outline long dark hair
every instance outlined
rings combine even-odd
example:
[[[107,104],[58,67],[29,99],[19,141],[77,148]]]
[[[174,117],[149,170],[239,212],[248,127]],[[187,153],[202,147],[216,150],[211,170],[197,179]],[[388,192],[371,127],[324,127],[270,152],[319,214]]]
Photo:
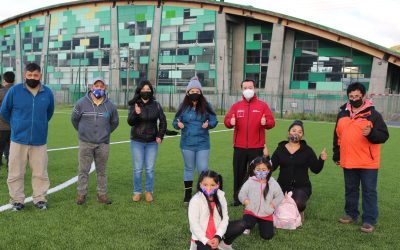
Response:
[[[266,179],[266,186],[263,192],[264,199],[265,199],[268,193],[269,189],[269,181],[272,174],[272,170],[273,170],[272,166],[270,162],[267,158],[260,156],[258,156],[250,162],[248,172],[249,176],[255,176],[254,171],[257,166],[261,164],[265,164],[267,167],[269,171],[269,172]]]
[[[210,202],[208,198],[202,191],[200,187],[200,183],[202,182],[204,178],[208,177],[212,179],[219,185],[219,189],[221,189],[222,191],[223,185],[223,180],[221,175],[216,172],[211,170],[206,170],[208,171],[204,171],[200,174],[197,185],[197,190],[203,193],[203,194],[206,198],[210,212],[211,215],[212,210]],[[218,198],[217,191],[213,196],[216,207],[221,219],[223,219],[221,204]]]
[[[144,86],[148,85],[153,96],[151,99],[152,101],[154,98],[154,90],[152,85],[150,81],[148,80],[142,80],[137,87],[135,91],[134,96],[128,103],[128,105],[133,106],[133,105],[141,100],[140,93]]]
[[[197,102],[195,110],[197,114],[199,114],[203,115],[207,112],[211,114],[215,115],[215,113],[211,107],[209,105],[202,92],[201,95],[198,101]],[[193,107],[193,103],[194,102],[190,101],[188,94],[186,94],[185,97],[182,102],[178,109],[177,113],[176,113],[175,117],[177,117],[185,111],[186,109],[191,108]]]

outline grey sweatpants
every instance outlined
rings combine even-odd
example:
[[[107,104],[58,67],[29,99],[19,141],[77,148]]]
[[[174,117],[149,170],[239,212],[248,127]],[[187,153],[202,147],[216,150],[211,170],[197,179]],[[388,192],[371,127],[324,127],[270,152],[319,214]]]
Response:
[[[79,151],[78,155],[79,159],[79,167],[78,184],[77,189],[79,195],[86,195],[88,191],[88,185],[89,173],[91,165],[94,159],[96,169],[97,179],[97,192],[99,195],[103,195],[107,193],[107,184],[106,167],[108,159],[109,151],[109,144],[103,143],[99,144],[95,144],[86,142],[79,140]]]

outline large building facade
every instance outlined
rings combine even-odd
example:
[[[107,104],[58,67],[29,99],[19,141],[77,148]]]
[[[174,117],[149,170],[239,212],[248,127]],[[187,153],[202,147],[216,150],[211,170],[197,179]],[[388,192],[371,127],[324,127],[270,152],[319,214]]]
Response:
[[[203,84],[206,93],[234,95],[240,90],[240,81],[248,77],[256,81],[258,91],[270,95],[288,95],[305,98],[342,96],[348,84],[355,81],[362,82],[372,94],[398,94],[400,90],[400,54],[358,38],[315,24],[264,10],[221,2],[201,0],[115,1],[81,1],[51,6],[13,17],[0,23],[0,72],[15,71],[18,81],[22,81],[24,64],[35,62],[42,66],[44,75],[43,82],[55,90],[82,90],[87,82],[100,75],[110,82],[110,88],[120,90],[131,89],[143,79],[148,79],[155,84],[158,93],[181,93],[191,76],[197,75]]]

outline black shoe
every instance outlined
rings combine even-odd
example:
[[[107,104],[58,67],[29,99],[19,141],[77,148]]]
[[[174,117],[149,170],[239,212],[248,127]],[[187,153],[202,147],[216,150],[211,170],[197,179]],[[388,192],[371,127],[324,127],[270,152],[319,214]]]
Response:
[[[12,206],[12,211],[13,211],[15,212],[20,211],[24,208],[24,204],[20,203],[13,203]]]
[[[40,201],[35,204],[34,205],[35,207],[41,210],[46,210],[48,209],[48,205],[47,202],[41,201]]]
[[[232,201],[232,206],[240,206],[241,204],[241,202],[237,200],[236,199],[233,203]]]

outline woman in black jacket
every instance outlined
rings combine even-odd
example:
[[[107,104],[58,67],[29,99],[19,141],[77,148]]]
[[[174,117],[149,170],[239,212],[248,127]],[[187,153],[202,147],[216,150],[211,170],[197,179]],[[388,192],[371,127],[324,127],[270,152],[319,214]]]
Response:
[[[133,162],[133,177],[134,181],[133,194],[132,198],[135,202],[140,201],[142,192],[142,176],[143,164],[145,167],[146,178],[145,191],[145,198],[147,202],[153,202],[154,174],[154,169],[156,157],[158,149],[158,144],[161,144],[167,128],[166,118],[161,106],[154,98],[154,91],[152,85],[149,80],[143,80],[136,89],[134,98],[128,102],[129,106],[128,123],[131,127],[131,150]],[[159,122],[157,127],[158,120]]]
[[[322,169],[327,156],[326,149],[324,148],[318,159],[312,148],[302,139],[304,134],[304,129],[302,121],[296,120],[289,126],[288,133],[288,141],[281,141],[273,154],[271,159],[274,170],[276,170],[280,165],[280,172],[277,180],[281,187],[284,193],[291,191],[293,192],[292,198],[295,200],[303,221],[304,219],[304,211],[306,207],[306,201],[310,198],[312,191],[311,184],[308,173],[309,168],[313,173],[318,174]],[[268,157],[268,149],[264,148],[264,155]]]

